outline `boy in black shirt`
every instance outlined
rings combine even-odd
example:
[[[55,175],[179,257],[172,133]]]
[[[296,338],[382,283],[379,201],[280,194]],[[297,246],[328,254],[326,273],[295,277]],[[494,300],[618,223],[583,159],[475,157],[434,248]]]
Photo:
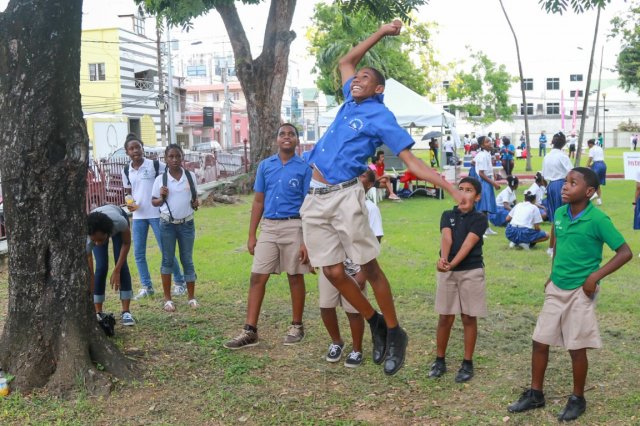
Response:
[[[477,336],[477,317],[487,315],[485,288],[485,277],[482,253],[483,236],[488,226],[487,217],[474,209],[474,203],[481,198],[481,185],[478,179],[467,177],[461,180],[458,187],[464,197],[472,201],[455,207],[451,210],[443,212],[441,219],[441,243],[440,258],[437,264],[437,288],[435,308],[440,315],[437,330],[437,357],[431,368],[429,376],[434,378],[442,376],[446,371],[445,355],[450,333],[456,314],[460,314],[464,332],[464,360],[454,380],[459,383],[466,382],[474,376],[472,358]]]

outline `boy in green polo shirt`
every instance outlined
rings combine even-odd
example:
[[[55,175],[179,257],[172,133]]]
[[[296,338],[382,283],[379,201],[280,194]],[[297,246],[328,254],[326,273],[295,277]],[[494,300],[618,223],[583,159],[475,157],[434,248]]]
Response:
[[[544,406],[543,383],[548,360],[550,345],[565,347],[571,355],[574,382],[573,393],[558,418],[561,422],[577,419],[586,409],[584,390],[588,370],[587,349],[602,347],[595,312],[595,297],[599,289],[600,280],[620,268],[632,258],[631,250],[606,214],[592,205],[590,199],[600,186],[597,176],[591,169],[576,166],[567,176],[561,192],[564,205],[556,210],[551,238],[554,254],[551,274],[545,285],[545,301],[532,337],[533,342],[532,357],[532,379],[531,388],[525,391],[518,401],[508,406],[509,412],[521,412]],[[605,265],[600,266],[604,243],[617,253]]]

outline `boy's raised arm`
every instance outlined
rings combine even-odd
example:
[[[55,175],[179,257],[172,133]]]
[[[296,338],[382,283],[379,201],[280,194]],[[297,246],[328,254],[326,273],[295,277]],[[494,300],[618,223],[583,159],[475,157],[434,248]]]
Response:
[[[344,85],[348,79],[354,75],[356,67],[366,52],[385,36],[390,35],[394,36],[399,35],[402,27],[402,22],[396,18],[392,23],[384,24],[373,34],[355,46],[345,55],[339,60],[338,68],[341,74],[342,84]]]

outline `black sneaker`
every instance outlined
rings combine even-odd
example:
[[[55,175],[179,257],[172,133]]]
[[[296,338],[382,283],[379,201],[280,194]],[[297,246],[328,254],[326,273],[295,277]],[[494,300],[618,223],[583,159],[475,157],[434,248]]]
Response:
[[[332,343],[333,344],[330,344],[325,360],[329,362],[334,363],[338,362],[341,358],[343,353],[344,343],[342,344],[336,344]]]
[[[387,350],[387,354],[384,365],[384,372],[388,375],[394,375],[402,366],[405,360],[406,348],[408,344],[408,336],[404,330],[401,327],[393,338],[388,334]]]
[[[347,357],[344,364],[345,367],[354,368],[356,368],[362,364],[363,360],[363,356],[361,352],[352,351]]]
[[[545,402],[544,395],[541,391],[537,397],[533,389],[528,389],[524,391],[518,401],[513,403],[507,407],[508,411],[513,413],[522,412],[533,409],[540,408],[545,406]]]
[[[370,327],[372,335],[373,350],[372,355],[372,359],[375,364],[380,364],[384,361],[387,349],[387,327],[382,316],[378,314],[378,319],[375,324],[370,324]]]
[[[431,369],[428,375],[428,377],[433,378],[438,378],[442,376],[447,370],[445,361],[436,360],[431,366]]]
[[[468,381],[474,376],[474,372],[473,365],[471,365],[463,363],[458,372],[455,378],[455,382],[458,383],[463,383]]]
[[[569,421],[577,419],[581,415],[586,411],[586,401],[584,397],[580,397],[575,395],[571,395],[568,400],[566,405],[564,409],[559,413],[558,418],[559,421]]]

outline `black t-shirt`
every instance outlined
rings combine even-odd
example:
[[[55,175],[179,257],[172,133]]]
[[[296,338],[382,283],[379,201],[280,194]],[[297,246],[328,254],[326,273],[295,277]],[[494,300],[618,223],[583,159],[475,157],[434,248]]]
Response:
[[[480,268],[484,266],[482,252],[483,236],[488,226],[488,221],[486,216],[474,209],[467,213],[462,213],[456,206],[452,210],[444,211],[441,217],[440,229],[450,228],[452,233],[452,246],[449,255],[448,261],[451,261],[456,256],[468,234],[471,232],[478,236],[479,240],[469,253],[453,271],[459,271]]]

